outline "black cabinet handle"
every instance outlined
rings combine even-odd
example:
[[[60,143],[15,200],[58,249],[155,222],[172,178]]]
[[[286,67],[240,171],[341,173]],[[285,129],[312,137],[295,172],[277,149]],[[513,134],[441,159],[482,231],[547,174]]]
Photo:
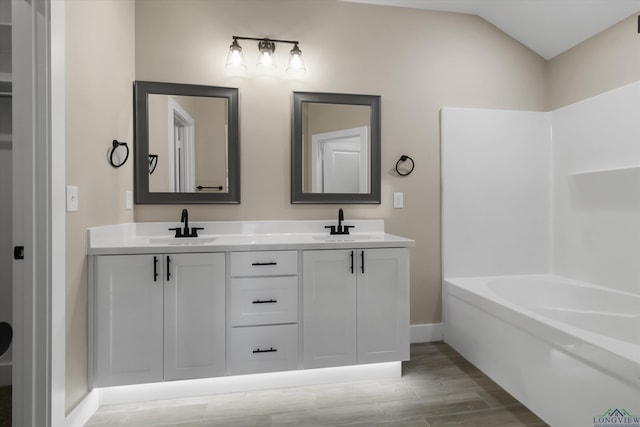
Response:
[[[171,266],[170,268],[171,261],[170,256],[168,256],[166,257],[167,261],[167,281],[170,281],[171,275]]]
[[[350,270],[352,275],[354,272],[354,251],[352,250],[350,255],[351,263]]]
[[[154,256],[154,282],[157,282],[158,276],[159,275],[158,272],[157,268],[158,266],[158,260],[157,256]]]
[[[277,300],[272,299],[266,300],[260,300],[258,299],[254,301],[251,303],[256,304],[262,304],[273,303],[277,303]]]
[[[275,349],[271,347],[271,348],[266,350],[262,350],[259,348],[257,349],[252,351],[252,353],[256,354],[257,353],[264,353],[277,352],[277,349]]]
[[[251,264],[253,265],[251,266],[273,266],[278,264],[275,262],[256,262]]]
[[[364,249],[361,253],[361,272],[363,273],[365,272],[364,257]]]

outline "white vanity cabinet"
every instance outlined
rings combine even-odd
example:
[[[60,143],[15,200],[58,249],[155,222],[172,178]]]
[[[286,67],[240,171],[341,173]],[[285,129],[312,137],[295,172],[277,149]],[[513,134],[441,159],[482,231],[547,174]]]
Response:
[[[251,252],[230,252],[231,277],[229,287],[230,291],[228,367],[231,374],[241,374],[293,370],[298,368],[298,251],[253,251]]]
[[[94,257],[92,294],[93,314],[92,332],[93,370],[92,386],[108,386],[225,375],[225,253],[185,253],[181,254],[133,255],[104,255]]]
[[[264,388],[264,378],[277,378],[277,384],[301,385],[317,379],[314,374],[290,372],[316,368],[403,361],[409,359],[409,248],[414,241],[385,233],[382,220],[355,220],[349,222],[358,232],[336,237],[325,232],[327,221],[244,221],[195,223],[203,231],[198,238],[177,239],[165,234],[175,223],[133,223],[94,227],[88,230],[89,283],[89,378],[91,387],[104,387],[103,391],[116,402],[118,390],[109,390],[109,386],[155,383],[171,380],[208,378],[206,382],[181,381],[179,395],[184,388],[200,394],[204,384],[220,390],[253,388],[254,381],[239,376],[237,383],[229,376],[282,371],[291,371],[285,375],[259,377],[254,384]],[[365,372],[373,379],[401,374],[400,363],[374,365]],[[362,378],[363,370],[340,369],[340,377]],[[168,398],[174,392],[172,387],[160,387],[159,395]],[[211,377],[228,377],[218,381]]]
[[[312,250],[302,251],[303,333],[304,368],[314,368],[404,360],[409,360],[409,248],[385,248],[381,249]]]

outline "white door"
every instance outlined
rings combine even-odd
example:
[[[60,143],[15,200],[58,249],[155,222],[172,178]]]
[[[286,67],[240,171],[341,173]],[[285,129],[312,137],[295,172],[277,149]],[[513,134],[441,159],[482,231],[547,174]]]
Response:
[[[360,171],[361,169],[360,164],[362,159],[359,141],[355,138],[345,138],[344,140],[327,142],[323,147],[323,193],[360,193],[361,188]]]
[[[221,253],[202,253],[200,254],[185,254],[163,255],[165,280],[164,291],[164,379],[168,380],[218,376],[225,374],[225,255]]]
[[[122,256],[99,256],[96,263],[95,306],[96,312],[94,330],[95,347],[94,352],[96,368],[93,386],[119,385],[159,381],[163,380],[163,276],[161,255],[124,255]]]
[[[312,134],[312,192],[317,193],[369,193],[369,178],[368,131],[367,126],[316,134]]]
[[[313,368],[356,364],[356,293],[355,250],[316,250],[318,251],[303,251],[303,351],[305,368]]]
[[[410,311],[409,300],[409,251],[406,247],[392,249],[375,249],[357,250],[358,268],[357,301],[358,313],[357,322],[358,350],[358,363],[374,363],[409,359],[409,315]]]

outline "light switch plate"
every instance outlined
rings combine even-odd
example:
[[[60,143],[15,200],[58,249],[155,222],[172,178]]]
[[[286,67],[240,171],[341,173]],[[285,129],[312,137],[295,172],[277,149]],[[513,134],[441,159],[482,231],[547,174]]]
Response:
[[[66,202],[67,212],[74,212],[78,211],[78,187],[69,185],[66,188]]]
[[[399,209],[403,208],[403,192],[394,192],[393,195],[393,202],[394,208]]]
[[[129,210],[133,209],[133,195],[132,191],[128,190],[125,193],[125,207],[128,211]]]

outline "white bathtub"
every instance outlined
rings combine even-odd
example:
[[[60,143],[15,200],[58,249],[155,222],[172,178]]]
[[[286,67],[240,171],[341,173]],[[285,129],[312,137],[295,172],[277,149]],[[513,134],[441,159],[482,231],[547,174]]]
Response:
[[[607,410],[623,409],[639,419],[630,421],[640,426],[640,296],[616,291],[552,275],[531,275],[449,279],[443,280],[443,292],[445,341],[488,375],[549,424],[555,427],[592,427],[603,422],[603,416]]]

